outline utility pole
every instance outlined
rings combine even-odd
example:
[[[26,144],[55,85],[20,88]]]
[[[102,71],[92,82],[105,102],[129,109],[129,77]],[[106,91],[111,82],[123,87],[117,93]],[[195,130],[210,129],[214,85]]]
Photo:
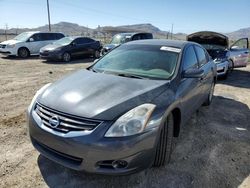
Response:
[[[171,32],[171,40],[173,37],[173,25],[172,23]]]
[[[47,6],[48,16],[49,30],[50,32],[51,30],[50,17],[49,3],[49,0],[47,0]]]
[[[6,22],[5,27],[5,38],[7,41],[7,36],[8,24]]]

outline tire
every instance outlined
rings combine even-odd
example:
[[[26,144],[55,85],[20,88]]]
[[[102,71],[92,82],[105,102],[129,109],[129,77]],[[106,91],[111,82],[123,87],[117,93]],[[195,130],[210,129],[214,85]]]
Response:
[[[213,97],[214,90],[215,84],[215,82],[213,81],[210,88],[208,96],[205,102],[204,101],[204,106],[209,106],[211,104]]]
[[[62,56],[62,60],[65,62],[69,62],[71,59],[71,55],[67,52],[65,52]]]
[[[172,113],[170,113],[166,119],[164,123],[164,125],[160,133],[160,137],[158,142],[156,150],[155,159],[153,165],[155,167],[165,166],[164,165],[164,164],[169,163],[171,154],[172,153],[172,149],[174,125],[174,118]]]
[[[234,68],[234,64],[232,60],[229,60],[229,66],[228,71],[231,72],[232,72]]]
[[[94,56],[96,59],[100,58],[100,51],[98,50],[96,50],[94,54]]]
[[[29,57],[30,53],[28,49],[24,47],[22,47],[18,49],[18,57],[22,58],[26,58]]]

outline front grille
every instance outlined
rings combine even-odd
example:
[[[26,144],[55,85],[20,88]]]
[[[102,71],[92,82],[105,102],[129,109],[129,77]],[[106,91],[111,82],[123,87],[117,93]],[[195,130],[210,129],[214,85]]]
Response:
[[[37,114],[41,119],[44,125],[52,129],[63,133],[67,133],[71,131],[90,131],[97,127],[98,125],[102,123],[101,121],[84,118],[67,114],[51,109],[42,105],[36,102],[35,111]],[[56,117],[59,121],[58,120],[59,124],[57,126],[51,125],[50,121],[52,117]]]

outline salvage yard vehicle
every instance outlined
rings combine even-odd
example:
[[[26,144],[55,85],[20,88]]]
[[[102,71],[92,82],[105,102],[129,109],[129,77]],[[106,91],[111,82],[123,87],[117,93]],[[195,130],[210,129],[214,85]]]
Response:
[[[86,37],[81,37],[75,36],[73,37],[65,37],[59,40],[40,49],[40,57],[44,59],[55,60],[62,60],[66,62],[69,62],[73,57],[86,56],[94,56],[95,58],[99,58],[100,56],[100,51],[102,47],[99,41]]]
[[[225,78],[227,77],[230,70],[231,69],[238,67],[244,67],[247,65],[249,52],[248,45],[248,40],[249,39],[245,38],[240,39],[234,43],[230,48],[229,46],[229,42],[228,37],[222,34],[210,31],[200,31],[202,32],[198,32],[188,35],[187,37],[187,41],[191,41],[196,42],[202,45],[208,52],[216,64],[217,68],[217,75]]]
[[[178,137],[181,127],[201,105],[209,105],[212,100],[216,78],[216,66],[209,58],[207,51],[200,45],[195,43],[183,41],[158,40],[154,39],[134,41],[124,44],[111,51],[85,70],[80,70],[59,80],[54,83],[43,86],[35,95],[27,111],[29,132],[32,144],[40,153],[48,158],[69,168],[92,173],[120,175],[133,173],[152,166],[162,166],[170,161],[173,137]]]
[[[101,55],[104,55],[110,51],[114,48],[124,43],[131,41],[138,40],[153,39],[153,37],[152,33],[120,33],[115,35],[114,35],[110,43],[104,46],[101,52]]]
[[[64,34],[60,33],[46,32],[35,31],[32,31],[28,32],[24,32],[15,37],[14,39],[5,41],[0,43],[0,53],[10,56],[17,56],[22,58],[26,58],[31,55],[39,55],[39,50],[46,45],[64,37]]]

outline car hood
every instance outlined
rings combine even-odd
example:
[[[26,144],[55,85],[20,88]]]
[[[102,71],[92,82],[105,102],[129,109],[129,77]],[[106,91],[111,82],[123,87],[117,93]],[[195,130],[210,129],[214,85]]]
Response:
[[[119,45],[121,44],[108,44],[103,47],[108,50],[109,50],[114,48]]]
[[[54,44],[49,44],[40,49],[40,51],[53,51],[54,50],[62,47],[62,45]]]
[[[11,40],[4,41],[0,43],[2,45],[9,45],[16,44],[22,41],[14,40],[13,39]]]
[[[156,80],[140,79],[121,77],[109,74],[100,73],[96,73],[86,70],[80,70],[50,85],[37,99],[38,102],[50,108],[66,113],[83,117],[104,120],[113,120],[131,109],[143,103],[149,103],[158,96],[166,89],[168,88],[169,82],[161,80]]]
[[[187,36],[187,41],[190,41],[195,42],[201,44],[211,44],[223,46],[227,48],[229,44],[229,42],[228,37],[222,34],[214,32],[208,31],[203,31],[195,33],[194,33]]]

